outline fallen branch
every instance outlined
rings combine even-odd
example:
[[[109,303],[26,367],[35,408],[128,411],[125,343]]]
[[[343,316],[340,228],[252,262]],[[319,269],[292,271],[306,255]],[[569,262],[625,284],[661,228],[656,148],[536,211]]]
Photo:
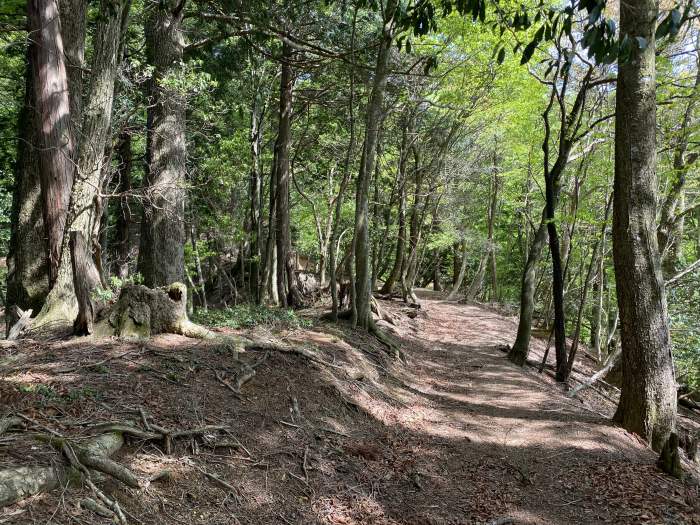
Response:
[[[621,354],[621,346],[615,352],[608,357],[605,364],[601,369],[575,388],[570,390],[567,394],[568,397],[573,398],[577,393],[586,388],[592,387],[595,382],[607,375],[607,374],[615,365]]]

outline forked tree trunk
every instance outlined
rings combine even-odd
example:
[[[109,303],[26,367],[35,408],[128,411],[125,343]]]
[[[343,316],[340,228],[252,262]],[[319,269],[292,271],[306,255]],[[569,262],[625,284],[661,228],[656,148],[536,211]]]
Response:
[[[127,10],[122,8],[128,0],[122,0],[115,4],[114,0],[102,0],[101,7],[104,15],[99,19],[95,34],[91,81],[81,127],[82,138],[77,155],[77,173],[71,196],[71,203],[62,248],[61,261],[55,282],[39,315],[35,321],[35,327],[45,327],[54,322],[61,323],[74,320],[78,310],[74,287],[67,231],[79,231],[92,247],[95,221],[101,220],[96,214],[96,206],[102,186],[105,142],[109,131],[115,80],[118,67],[118,52],[122,16]]]
[[[186,164],[185,101],[178,88],[168,87],[167,78],[179,75],[183,56],[184,38],[181,26],[185,0],[166,0],[146,6],[149,12],[145,23],[146,51],[149,64],[155,69],[149,83],[149,100],[147,114],[147,184],[141,233],[138,268],[147,286],[163,286],[184,279],[184,247],[186,240],[184,219]]]
[[[622,383],[620,400],[614,419],[627,430],[637,434],[650,443],[654,450],[661,451],[675,429],[676,413],[676,392],[664,285],[656,234],[656,162],[655,29],[658,9],[656,0],[640,0],[635,3],[620,3],[620,31],[634,43],[642,39],[647,43],[643,48],[633,45],[630,59],[619,65],[616,105],[615,170],[613,220],[613,253],[620,320],[622,355]]]

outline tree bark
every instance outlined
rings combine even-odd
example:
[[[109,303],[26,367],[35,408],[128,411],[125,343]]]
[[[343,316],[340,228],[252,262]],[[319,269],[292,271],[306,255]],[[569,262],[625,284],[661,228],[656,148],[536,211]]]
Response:
[[[96,301],[93,294],[100,283],[100,277],[92,259],[92,254],[86,239],[80,231],[70,231],[69,240],[74,287],[78,306],[78,313],[73,326],[73,334],[81,336],[93,333],[93,326],[96,313]]]
[[[130,241],[131,215],[129,194],[131,190],[131,172],[132,166],[131,133],[125,130],[119,139],[119,144],[117,148],[117,153],[118,167],[117,171],[118,177],[117,187],[119,195],[117,219],[116,220],[116,240],[115,238],[117,270],[116,273],[120,279],[125,279],[128,275],[129,271]]]
[[[28,28],[35,44],[31,48],[37,123],[37,137],[44,224],[47,240],[49,285],[53,286],[57,278],[71,189],[74,177],[73,156],[73,138],[70,127],[70,111],[69,90],[59,12],[56,0],[29,0],[27,4]]]
[[[280,302],[283,307],[292,306],[300,306],[303,302],[297,286],[294,259],[291,242],[289,208],[289,197],[290,167],[289,152],[291,140],[291,124],[294,76],[291,63],[292,58],[292,47],[288,44],[283,42],[282,51],[282,63],[280,80],[279,125],[276,147],[276,212],[277,284]]]
[[[453,286],[450,292],[447,297],[447,300],[454,300],[456,297],[464,279],[466,272],[468,257],[468,243],[465,241],[462,242],[463,246],[461,260],[458,274],[454,280]]]
[[[27,55],[27,62],[24,104],[19,116],[18,126],[17,159],[14,171],[14,182],[12,200],[11,233],[7,258],[7,285],[5,302],[7,315],[7,331],[18,320],[10,313],[15,311],[14,305],[23,310],[32,309],[35,313],[40,310],[49,291],[49,285],[44,226],[42,214],[42,200],[39,176],[38,153],[35,147],[37,138],[36,129],[34,82],[33,68],[31,62],[35,53],[31,48],[36,44],[30,39]]]
[[[341,233],[342,206],[344,201],[344,195],[350,180],[350,169],[352,156],[355,149],[355,140],[356,142],[354,109],[355,99],[355,89],[354,66],[356,27],[358,9],[356,5],[353,12],[353,16],[350,47],[351,59],[348,105],[349,120],[348,124],[350,135],[343,166],[343,175],[333,211],[334,217],[329,249],[330,285],[332,304],[331,316],[333,321],[338,321],[339,306],[337,269],[337,256],[339,248]]]
[[[401,148],[399,153],[398,174],[397,184],[399,193],[398,200],[398,232],[397,236],[394,263],[389,275],[380,290],[381,294],[390,294],[392,291],[398,277],[403,273],[406,245],[406,160],[408,148],[408,133],[407,126],[403,126]]]
[[[147,183],[141,232],[138,268],[147,286],[163,286],[184,279],[184,247],[186,239],[184,221],[186,165],[185,104],[184,95],[166,84],[167,77],[178,75],[183,56],[184,40],[182,22],[185,0],[166,0],[150,7],[145,23],[146,53],[149,64],[155,69],[149,83],[147,119]]]
[[[115,80],[118,67],[118,54],[122,16],[125,12],[123,0],[117,5],[111,0],[102,0],[101,9],[104,14],[99,20],[95,33],[94,50],[91,67],[92,73],[81,129],[82,137],[77,154],[77,171],[71,195],[71,203],[68,216],[56,280],[35,323],[36,328],[55,322],[73,321],[78,309],[74,289],[67,231],[79,231],[93,245],[94,222],[101,218],[95,214],[103,183],[104,150],[109,131]]]
[[[357,180],[355,218],[354,245],[355,269],[355,292],[353,296],[353,324],[364,329],[369,329],[372,322],[370,301],[371,297],[368,216],[368,194],[370,178],[374,170],[377,148],[377,141],[382,113],[382,107],[388,75],[388,62],[396,27],[395,16],[399,0],[388,0],[383,13],[383,25],[375,68],[373,84],[367,111],[363,151]]]
[[[656,167],[655,30],[658,7],[654,0],[641,0],[635,3],[620,3],[620,31],[634,43],[640,38],[647,42],[643,49],[633,44],[630,60],[618,65],[618,83],[616,97],[615,169],[613,219],[613,253],[621,333],[623,377],[620,400],[614,419],[629,431],[637,434],[650,443],[654,450],[661,451],[675,428],[676,412],[676,393],[664,286],[656,233]]]
[[[536,272],[538,264],[541,258],[547,239],[547,231],[543,212],[543,218],[539,226],[529,250],[522,277],[521,285],[519,319],[516,339],[508,355],[509,360],[521,367],[525,364],[529,350],[532,327],[532,322],[535,306]]]
[[[250,213],[251,237],[250,249],[251,253],[250,272],[250,278],[252,297],[256,304],[260,304],[262,300],[261,263],[262,222],[261,218],[262,200],[262,180],[260,154],[263,135],[262,123],[263,111],[260,89],[261,80],[255,72],[253,80],[255,84],[251,109],[250,124],[250,142],[251,156],[250,187],[249,191],[250,199]]]

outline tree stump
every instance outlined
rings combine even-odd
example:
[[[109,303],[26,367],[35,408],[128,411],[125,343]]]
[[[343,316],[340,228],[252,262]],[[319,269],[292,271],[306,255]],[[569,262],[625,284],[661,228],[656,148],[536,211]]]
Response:
[[[162,333],[173,333],[196,338],[212,338],[216,335],[206,328],[191,322],[188,318],[186,310],[187,300],[187,289],[184,284],[176,282],[166,287],[152,289],[142,285],[127,285],[123,287],[117,302],[105,309],[100,313],[94,329],[94,336],[99,337],[115,336],[143,338]]]

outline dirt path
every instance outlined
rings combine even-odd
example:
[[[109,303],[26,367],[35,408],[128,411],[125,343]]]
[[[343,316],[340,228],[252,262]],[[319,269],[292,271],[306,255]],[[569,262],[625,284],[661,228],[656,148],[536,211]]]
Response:
[[[365,408],[411,448],[415,486],[406,493],[385,494],[392,521],[415,523],[489,523],[508,516],[516,523],[694,523],[690,516],[698,510],[697,492],[659,474],[654,466],[655,456],[634,437],[610,425],[609,420],[595,413],[601,409],[581,409],[580,401],[568,399],[548,377],[514,367],[497,347],[513,342],[515,325],[504,317],[483,308],[424,298],[424,314],[403,336],[410,364],[398,374],[403,383],[388,394],[403,403],[399,408],[370,399]],[[535,342],[535,357],[543,343]]]
[[[214,436],[178,441],[167,455],[159,444],[131,442],[117,459],[142,477],[167,469],[171,477],[139,490],[108,481],[103,484],[137,523],[234,524],[299,524],[373,525],[484,524],[700,523],[697,486],[665,477],[654,467],[655,455],[631,436],[609,424],[610,402],[570,400],[548,376],[512,366],[497,346],[511,343],[516,329],[511,320],[485,308],[445,302],[424,294],[422,314],[408,320],[398,302],[383,304],[402,318],[396,327],[407,363],[395,362],[373,338],[344,326],[316,321],[313,328],[280,334],[292,343],[315,349],[313,362],[296,354],[273,352],[238,398],[220,384],[215,375],[231,377],[239,365],[227,349],[173,336],[158,338],[145,344],[110,340],[94,344],[79,340],[50,344],[28,343],[0,357],[0,415],[20,411],[78,441],[89,434],[89,425],[99,422],[135,420],[141,407],[160,425],[181,430],[214,423],[229,428],[225,447]],[[0,510],[0,523],[110,523],[79,507],[86,489],[68,487]],[[4,434],[0,440],[0,466],[55,462],[56,455],[19,432]],[[210,476],[226,481],[236,492],[230,492]],[[251,362],[262,357],[253,352],[240,358]],[[533,355],[542,351],[541,342],[535,341]]]

